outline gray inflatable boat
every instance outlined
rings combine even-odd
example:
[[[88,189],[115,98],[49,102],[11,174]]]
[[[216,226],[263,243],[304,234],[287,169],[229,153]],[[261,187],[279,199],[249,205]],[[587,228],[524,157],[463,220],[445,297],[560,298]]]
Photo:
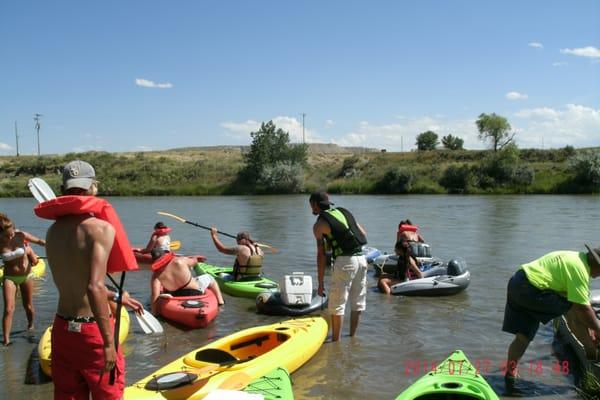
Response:
[[[464,261],[455,259],[450,261],[446,265],[446,270],[445,274],[429,276],[423,278],[411,280],[396,284],[391,287],[391,293],[395,295],[414,296],[439,296],[452,295],[460,292],[467,288],[470,282],[470,274]]]

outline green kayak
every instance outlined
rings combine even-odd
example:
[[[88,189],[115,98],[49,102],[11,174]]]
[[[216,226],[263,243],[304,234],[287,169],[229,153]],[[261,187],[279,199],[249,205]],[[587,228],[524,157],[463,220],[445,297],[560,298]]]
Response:
[[[244,390],[244,392],[263,395],[265,400],[293,400],[294,398],[292,387],[292,382],[288,371],[282,367],[278,367],[269,373],[251,382]]]
[[[498,400],[499,398],[490,386],[466,357],[461,350],[456,350],[445,360],[432,371],[420,378],[398,396],[395,400],[410,400],[415,399],[424,400],[447,399],[468,399],[491,400]]]
[[[224,267],[216,266],[204,263],[198,263],[194,268],[197,275],[207,273],[213,276],[222,291],[232,296],[240,297],[255,298],[260,293],[274,289],[278,289],[278,284],[270,279],[262,276],[242,279],[238,281],[233,281],[233,267]]]

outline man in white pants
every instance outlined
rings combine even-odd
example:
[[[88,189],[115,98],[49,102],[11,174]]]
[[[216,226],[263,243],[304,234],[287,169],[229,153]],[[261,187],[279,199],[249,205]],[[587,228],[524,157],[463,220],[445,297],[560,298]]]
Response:
[[[334,209],[326,192],[316,192],[310,195],[309,201],[313,215],[319,215],[313,227],[313,233],[316,239],[317,245],[318,295],[323,296],[324,290],[324,274],[326,262],[326,256],[325,241],[331,248],[334,261],[328,307],[331,315],[332,342],[340,339],[346,303],[350,303],[351,313],[350,336],[354,336],[358,325],[361,313],[366,309],[367,279],[367,264],[366,259],[362,252],[362,246],[366,244],[366,231],[355,220],[353,215],[347,210],[340,207]]]

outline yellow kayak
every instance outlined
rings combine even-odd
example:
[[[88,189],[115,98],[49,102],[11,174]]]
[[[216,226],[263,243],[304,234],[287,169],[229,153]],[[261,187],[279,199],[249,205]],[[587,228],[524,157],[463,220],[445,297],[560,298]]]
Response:
[[[38,352],[41,369],[47,376],[51,377],[51,343],[52,325],[46,329],[39,342],[38,347]],[[123,308],[121,312],[119,338],[119,343],[123,343],[128,335],[130,327],[130,318],[128,312]]]
[[[38,278],[40,278],[44,276],[46,272],[46,265],[45,261],[41,258],[38,258],[38,263],[33,266],[32,267],[31,272],[31,276]],[[0,266],[0,279],[2,279],[4,275],[4,265]]]
[[[202,399],[214,389],[223,389],[242,388],[251,381],[267,374],[277,367],[285,367],[291,374],[310,359],[320,348],[327,334],[327,323],[321,316],[283,321],[279,323],[246,329],[225,337],[193,351],[183,356],[126,388],[124,396],[125,400],[144,399]]]

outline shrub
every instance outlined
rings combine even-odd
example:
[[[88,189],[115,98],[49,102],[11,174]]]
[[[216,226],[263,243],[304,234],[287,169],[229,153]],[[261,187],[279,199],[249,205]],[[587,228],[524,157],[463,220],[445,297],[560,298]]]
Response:
[[[345,177],[343,178],[351,177],[357,174],[356,163],[357,165],[360,160],[360,159],[357,155],[353,155],[344,159],[343,162],[342,167],[339,174],[338,173],[338,177]]]
[[[411,189],[413,178],[413,172],[407,169],[399,168],[395,168],[387,171],[377,184],[375,190],[381,193],[389,193],[393,194],[404,193],[408,193]]]
[[[470,167],[465,164],[461,165],[451,165],[445,170],[442,177],[439,182],[441,186],[447,189],[451,193],[463,193],[467,192],[469,187],[475,183],[475,179]]]
[[[294,163],[286,161],[282,161],[275,164],[265,166],[260,173],[257,183],[268,193],[300,193],[303,189],[303,178],[304,174],[302,166],[298,163]]]
[[[575,179],[579,184],[592,187],[596,189],[600,188],[600,151],[595,150],[593,151],[585,152],[571,158],[569,163],[575,174]]]
[[[517,168],[514,174],[512,181],[514,184],[526,186],[532,184],[534,180],[535,176],[535,172],[531,166],[524,165]]]

